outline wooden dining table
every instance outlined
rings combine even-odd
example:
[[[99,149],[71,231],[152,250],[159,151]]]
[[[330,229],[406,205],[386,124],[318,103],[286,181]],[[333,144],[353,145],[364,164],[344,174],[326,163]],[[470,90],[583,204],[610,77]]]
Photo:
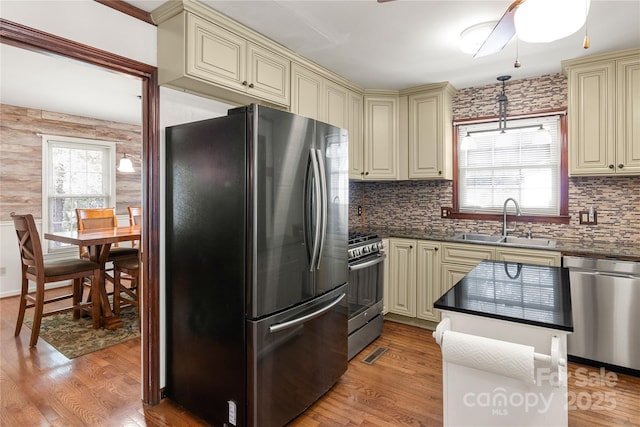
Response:
[[[93,303],[92,317],[93,327],[98,328],[103,325],[107,329],[117,329],[123,325],[122,321],[111,309],[105,284],[105,267],[108,259],[111,246],[115,243],[122,242],[140,240],[141,236],[141,229],[139,225],[132,226],[75,231],[53,232],[44,234],[45,239],[81,246],[88,247],[90,259],[100,265],[101,273],[96,284],[92,284],[92,299]]]

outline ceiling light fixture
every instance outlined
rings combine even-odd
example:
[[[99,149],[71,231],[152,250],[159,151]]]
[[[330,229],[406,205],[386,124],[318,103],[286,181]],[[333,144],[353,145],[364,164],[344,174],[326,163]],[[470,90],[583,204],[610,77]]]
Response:
[[[493,30],[497,23],[497,21],[490,21],[477,24],[467,28],[460,34],[460,49],[464,52],[470,54],[475,54]]]
[[[547,43],[564,38],[576,32],[585,24],[591,0],[526,0],[521,3],[515,11],[514,22],[517,36],[521,41],[532,43]]]
[[[122,159],[120,159],[119,165],[117,169],[120,172],[131,173],[135,172],[134,168],[133,167],[132,162],[127,156],[125,152]]]

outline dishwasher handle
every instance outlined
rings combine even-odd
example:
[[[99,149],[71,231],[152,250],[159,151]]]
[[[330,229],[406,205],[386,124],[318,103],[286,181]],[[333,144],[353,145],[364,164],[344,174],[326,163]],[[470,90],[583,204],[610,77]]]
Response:
[[[605,276],[623,278],[634,280],[640,280],[640,276],[628,274],[611,272],[586,270],[574,269],[570,269],[570,271],[581,274],[589,275],[594,276]]]

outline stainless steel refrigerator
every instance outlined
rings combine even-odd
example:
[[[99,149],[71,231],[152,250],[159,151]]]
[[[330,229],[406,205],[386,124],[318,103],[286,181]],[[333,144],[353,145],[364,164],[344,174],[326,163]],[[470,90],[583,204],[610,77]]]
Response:
[[[167,396],[193,413],[216,426],[282,426],[302,412],[333,386],[347,368],[347,222],[348,192],[346,131],[314,120],[262,106],[252,105],[231,110],[223,117],[166,128],[166,236]]]

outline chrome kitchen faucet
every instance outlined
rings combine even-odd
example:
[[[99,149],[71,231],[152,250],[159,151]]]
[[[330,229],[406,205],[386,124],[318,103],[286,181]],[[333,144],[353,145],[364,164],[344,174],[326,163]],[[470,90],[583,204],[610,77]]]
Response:
[[[513,198],[510,197],[505,200],[503,207],[503,217],[502,234],[505,238],[508,234],[508,233],[515,232],[517,223],[514,219],[514,224],[512,229],[507,229],[507,205],[509,201],[513,201],[515,205],[516,209],[516,216],[521,216],[521,211],[518,202]]]

